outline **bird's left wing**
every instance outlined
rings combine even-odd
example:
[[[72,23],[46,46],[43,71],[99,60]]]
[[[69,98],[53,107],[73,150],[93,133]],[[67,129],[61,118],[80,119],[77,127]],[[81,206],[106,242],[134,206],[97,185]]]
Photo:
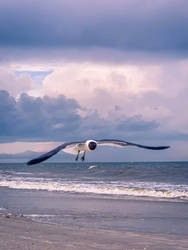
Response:
[[[102,146],[104,145],[109,146],[115,146],[119,147],[130,146],[134,146],[147,149],[154,150],[161,150],[169,148],[171,146],[149,146],[138,144],[136,144],[134,143],[121,140],[105,139],[103,140],[97,140],[97,145]]]
[[[42,155],[27,162],[27,165],[33,165],[41,162],[46,160],[56,154],[63,149],[64,149],[69,146],[75,146],[80,144],[82,142],[68,142],[64,143],[52,150],[44,154],[42,154]]]

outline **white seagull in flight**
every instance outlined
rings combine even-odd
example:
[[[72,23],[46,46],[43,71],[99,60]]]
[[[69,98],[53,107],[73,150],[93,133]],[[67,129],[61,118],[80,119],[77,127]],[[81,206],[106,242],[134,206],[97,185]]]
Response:
[[[98,146],[115,146],[119,147],[130,146],[136,146],[136,147],[148,149],[153,150],[161,150],[169,148],[169,146],[147,146],[133,143],[121,140],[105,139],[101,140],[91,140],[72,142],[66,142],[62,144],[54,149],[38,157],[27,162],[27,165],[31,165],[39,163],[46,160],[56,154],[60,151],[62,150],[68,153],[72,154],[76,154],[76,156],[75,160],[77,161],[79,159],[79,155],[82,151],[83,153],[81,160],[83,161],[85,160],[85,156],[86,152],[93,152],[96,148]]]

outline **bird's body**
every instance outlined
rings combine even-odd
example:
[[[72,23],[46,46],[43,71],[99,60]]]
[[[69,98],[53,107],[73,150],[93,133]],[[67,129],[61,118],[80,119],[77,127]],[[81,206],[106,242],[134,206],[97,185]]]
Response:
[[[85,153],[88,152],[93,152],[99,146],[114,146],[118,147],[131,146],[136,146],[136,147],[148,149],[153,150],[161,150],[169,148],[169,146],[148,146],[125,141],[123,140],[104,139],[102,140],[91,140],[72,142],[66,142],[62,144],[54,149],[34,159],[31,160],[26,164],[31,165],[36,164],[46,160],[56,154],[60,151],[62,150],[68,153],[77,155],[75,160],[78,160],[79,156],[79,154],[83,152],[83,157],[82,155],[81,160],[85,160]]]

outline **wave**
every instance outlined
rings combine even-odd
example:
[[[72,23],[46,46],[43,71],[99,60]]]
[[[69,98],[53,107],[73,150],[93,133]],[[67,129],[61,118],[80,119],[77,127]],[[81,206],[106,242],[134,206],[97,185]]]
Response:
[[[22,172],[20,171],[21,172],[17,171],[10,170],[12,171],[8,170],[0,170],[0,174],[15,175],[33,175],[33,173],[29,172]]]
[[[68,183],[50,182],[22,181],[4,180],[0,182],[0,187],[6,187],[14,189],[24,189],[37,190],[56,191],[82,193],[104,194],[111,195],[131,196],[142,197],[146,197],[169,198],[178,198],[188,200],[188,191],[187,186],[166,184],[165,182],[163,186],[161,182],[158,186],[156,183],[139,183],[127,183],[123,186],[124,185],[118,185],[114,183],[109,184],[95,183],[90,183],[86,184],[76,183],[66,182]]]
[[[29,217],[33,218],[44,217],[45,218],[54,217],[57,215],[43,214],[24,214],[25,217]]]

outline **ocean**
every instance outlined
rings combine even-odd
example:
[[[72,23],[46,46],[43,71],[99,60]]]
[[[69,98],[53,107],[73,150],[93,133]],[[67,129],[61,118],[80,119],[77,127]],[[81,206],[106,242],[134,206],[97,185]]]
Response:
[[[188,162],[156,162],[98,163],[72,163],[45,163],[32,166],[28,166],[22,163],[0,163],[0,213],[10,213],[21,214],[34,220],[47,223],[94,227],[123,230],[141,231],[148,232],[175,233],[188,234]]]

